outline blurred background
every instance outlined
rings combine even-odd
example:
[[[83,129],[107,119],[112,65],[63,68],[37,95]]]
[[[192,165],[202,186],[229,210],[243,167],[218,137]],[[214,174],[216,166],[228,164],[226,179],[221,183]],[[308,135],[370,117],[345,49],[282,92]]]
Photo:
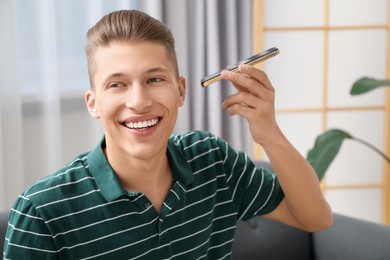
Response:
[[[389,155],[389,143],[390,93],[384,88],[354,98],[348,93],[353,82],[364,75],[381,79],[390,78],[390,0],[130,0],[0,0],[0,210],[8,209],[19,194],[34,182],[58,169],[79,154],[95,148],[104,133],[99,122],[91,118],[86,109],[83,96],[89,85],[84,51],[86,31],[104,15],[114,10],[127,9],[143,10],[166,23],[175,34],[180,71],[187,79],[188,93],[185,106],[181,109],[175,132],[181,133],[195,129],[210,131],[228,140],[233,146],[250,154],[257,159],[268,160],[261,148],[252,144],[245,120],[235,117],[229,118],[220,108],[224,98],[235,91],[232,87],[221,82],[202,89],[200,79],[207,75],[269,47],[278,47],[282,53],[262,65],[276,88],[277,119],[282,129],[290,140],[305,157],[318,135],[330,128],[341,128],[371,143]],[[390,169],[381,157],[360,144],[346,141],[330,167],[321,185],[334,211],[379,223],[390,224]]]

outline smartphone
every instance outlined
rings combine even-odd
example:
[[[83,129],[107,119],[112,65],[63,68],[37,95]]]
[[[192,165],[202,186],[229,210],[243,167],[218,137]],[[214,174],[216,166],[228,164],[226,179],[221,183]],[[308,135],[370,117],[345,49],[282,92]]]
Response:
[[[254,55],[233,65],[228,66],[223,70],[227,70],[235,72],[238,71],[238,68],[240,64],[245,64],[254,65],[275,56],[280,52],[278,48],[274,47]],[[207,76],[202,79],[201,80],[201,87],[205,87],[222,79],[220,73],[223,71],[219,71],[219,72],[214,73]]]

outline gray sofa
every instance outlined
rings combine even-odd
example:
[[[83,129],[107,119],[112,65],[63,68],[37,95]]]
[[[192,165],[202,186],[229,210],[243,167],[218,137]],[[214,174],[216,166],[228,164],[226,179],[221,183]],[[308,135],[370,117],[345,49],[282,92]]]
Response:
[[[3,211],[1,212],[0,213],[0,250],[1,254],[3,251],[4,241],[7,227],[8,225],[8,218],[9,212],[7,211]],[[2,254],[2,258],[3,258],[3,254]]]
[[[382,225],[337,214],[334,214],[334,225],[330,228],[324,231],[313,233],[306,232],[260,217],[254,218],[248,221],[239,223],[236,230],[235,240],[233,244],[233,254],[232,259],[237,260],[242,259],[249,260],[253,259],[280,260],[284,259],[301,260],[390,260],[390,226]]]

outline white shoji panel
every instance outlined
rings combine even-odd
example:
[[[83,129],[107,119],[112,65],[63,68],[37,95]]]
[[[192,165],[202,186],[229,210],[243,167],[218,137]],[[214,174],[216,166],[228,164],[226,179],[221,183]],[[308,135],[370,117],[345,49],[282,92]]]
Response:
[[[264,13],[265,17],[264,22],[266,27],[272,26],[273,27],[279,27],[310,26],[320,26],[323,24],[324,16],[323,8],[324,8],[324,0],[293,0],[295,1],[287,0],[265,0],[264,3],[265,9]]]
[[[328,190],[326,193],[326,197],[333,211],[345,215],[379,223],[381,223],[382,203],[382,191],[379,189],[351,189],[349,190]]]
[[[322,123],[321,114],[316,112],[310,113],[309,111],[304,113],[285,113],[277,114],[277,121],[281,129],[286,136],[303,156],[306,157],[308,150],[313,147],[316,136],[322,132]]]
[[[322,102],[322,96],[323,50],[324,46],[323,33],[319,31],[309,31],[305,32],[299,31],[289,31],[285,32],[265,32],[265,46],[268,47],[274,46],[280,48],[280,54],[271,60],[266,61],[264,67],[276,89],[276,105],[277,109],[286,108],[319,107]]]
[[[269,0],[264,2],[264,22],[266,30],[264,34],[264,47],[276,46],[282,50],[279,57],[265,63],[265,68],[276,89],[276,107],[280,110],[322,108],[323,83],[327,89],[327,105],[331,110],[335,107],[361,107],[363,111],[346,111],[328,112],[326,128],[338,127],[348,131],[352,134],[370,142],[383,149],[384,123],[384,112],[379,110],[364,110],[371,106],[385,106],[383,88],[360,96],[352,97],[349,92],[353,82],[363,76],[386,78],[386,63],[387,31],[383,28],[388,22],[388,0],[329,0],[328,5],[325,0],[307,1]],[[324,188],[334,211],[355,217],[378,222],[382,221],[382,189],[378,188],[350,189],[332,189],[332,185],[367,185],[381,183],[383,162],[381,157],[362,145],[352,141],[347,141],[328,171],[326,183],[331,189]],[[280,126],[301,153],[305,155],[314,142],[316,131],[321,132],[321,115],[319,111],[317,119],[308,119],[296,112],[284,112],[276,115]],[[329,12],[329,24],[325,24],[325,16]],[[322,58],[324,53],[328,54],[327,61]],[[368,26],[359,30],[358,26]],[[328,66],[324,71],[323,64]],[[319,27],[315,31],[311,27]],[[325,10],[326,5],[330,10]]]
[[[359,78],[363,76],[374,77],[381,79],[385,78],[386,60],[386,31],[381,29],[373,30],[357,30],[347,31],[343,30],[331,31],[329,34],[329,63],[328,67],[329,73],[328,81],[329,89],[328,95],[329,106],[354,106],[377,105],[383,105],[385,101],[384,98],[384,89],[379,89],[363,95],[351,97],[349,93],[352,84]]]
[[[330,0],[329,8],[330,7],[329,13],[330,15],[329,19],[331,26],[337,26],[360,25],[370,25],[387,24],[388,0]]]
[[[353,140],[346,140],[343,144],[339,153],[328,170],[327,175],[327,184],[331,185],[358,184],[371,183],[382,183],[383,161],[382,157],[367,147]],[[384,123],[384,111],[350,111],[348,112],[328,112],[328,128],[339,128],[358,138],[363,139],[383,151]]]

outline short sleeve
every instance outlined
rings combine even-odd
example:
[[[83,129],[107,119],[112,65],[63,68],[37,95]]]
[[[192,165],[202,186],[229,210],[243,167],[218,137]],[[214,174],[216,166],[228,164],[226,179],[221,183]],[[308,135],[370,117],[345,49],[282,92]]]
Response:
[[[8,259],[25,259],[27,255],[29,259],[57,259],[56,251],[51,234],[47,228],[43,219],[39,215],[39,213],[28,198],[20,195],[11,210],[5,241],[3,258]]]
[[[241,220],[246,220],[257,215],[263,215],[272,212],[280,203],[284,197],[284,194],[276,175],[262,167],[257,168],[247,154],[233,149],[225,142],[220,143],[221,150],[225,155],[224,162],[224,166],[229,187],[232,191],[232,199],[237,208],[238,214],[238,218]]]

